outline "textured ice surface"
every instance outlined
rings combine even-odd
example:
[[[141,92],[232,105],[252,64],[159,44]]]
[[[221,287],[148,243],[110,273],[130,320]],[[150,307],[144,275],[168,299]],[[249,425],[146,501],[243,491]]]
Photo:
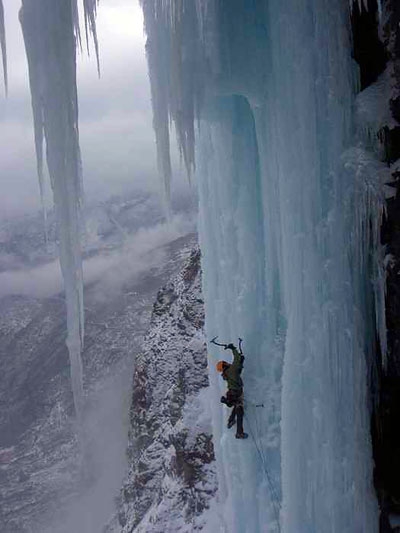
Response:
[[[354,115],[357,72],[351,60],[348,1],[257,0],[253,2],[204,0],[193,2],[143,0],[148,40],[148,55],[153,94],[154,121],[160,158],[167,181],[170,175],[168,148],[168,125],[173,121],[186,165],[193,169],[196,143],[196,175],[200,197],[200,227],[208,335],[230,340],[243,336],[246,357],[244,374],[246,405],[245,429],[251,434],[247,442],[236,442],[225,429],[225,413],[217,406],[224,386],[212,367],[223,354],[210,350],[210,381],[216,407],[213,413],[215,448],[219,470],[219,492],[222,526],[229,532],[253,532],[318,533],[330,531],[372,533],[378,529],[378,512],[373,487],[367,391],[368,364],[372,354],[376,321],[385,347],[382,305],[384,280],[380,267],[379,226],[382,201],[379,176],[382,169],[369,151],[366,123],[360,129]],[[367,93],[359,101],[359,109],[368,117],[368,102],[377,95]]]

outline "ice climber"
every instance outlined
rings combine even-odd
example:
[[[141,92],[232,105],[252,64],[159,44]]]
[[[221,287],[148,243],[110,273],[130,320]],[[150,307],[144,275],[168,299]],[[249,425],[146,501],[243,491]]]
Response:
[[[225,345],[217,344],[213,338],[213,343],[231,350],[233,354],[233,362],[229,363],[225,361],[219,361],[216,366],[218,372],[222,372],[222,377],[227,383],[228,389],[226,395],[221,397],[221,402],[233,408],[228,420],[227,427],[230,428],[236,424],[236,439],[244,439],[248,437],[247,433],[244,433],[243,428],[244,405],[243,386],[243,382],[241,376],[243,365],[244,357],[241,349],[241,345],[239,344],[240,351],[232,344]]]

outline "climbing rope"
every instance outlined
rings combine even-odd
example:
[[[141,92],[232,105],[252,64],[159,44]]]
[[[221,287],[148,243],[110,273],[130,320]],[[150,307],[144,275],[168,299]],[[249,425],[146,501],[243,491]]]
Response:
[[[271,477],[267,467],[267,463],[266,458],[257,442],[247,416],[244,413],[243,415],[249,428],[250,435],[253,441],[261,460],[263,467],[267,480],[270,492],[272,505],[274,510],[275,517],[278,528],[278,532],[281,533],[280,518],[280,512],[281,506]],[[216,336],[209,342],[217,346],[222,347],[226,350],[228,347],[233,346],[223,343],[217,342],[218,336]],[[243,352],[242,347],[243,339],[239,337],[239,352],[243,357]],[[257,417],[256,418],[256,423],[257,433],[260,434]],[[263,403],[258,404],[251,404],[257,407],[264,407]]]
[[[270,474],[267,467],[266,459],[263,453],[258,444],[248,418],[246,415],[244,415],[249,431],[251,437],[253,441],[259,455],[267,480],[270,492],[272,505],[274,510],[276,523],[277,523],[279,533],[281,533],[280,518],[280,511],[281,507],[280,502],[277,496],[275,488]]]
[[[279,509],[281,509],[281,506],[280,499],[277,494],[278,492],[276,488],[276,486],[273,482],[271,477],[268,472],[267,467],[267,462],[266,453],[263,448],[264,447],[260,446],[261,454],[264,460],[264,464],[270,480],[272,488],[272,490],[275,500],[275,502]],[[259,419],[256,415],[255,417],[256,423],[256,435],[258,435],[258,441],[262,440],[261,439],[260,436],[261,432],[259,423]],[[262,407],[264,407],[264,404],[261,404]]]

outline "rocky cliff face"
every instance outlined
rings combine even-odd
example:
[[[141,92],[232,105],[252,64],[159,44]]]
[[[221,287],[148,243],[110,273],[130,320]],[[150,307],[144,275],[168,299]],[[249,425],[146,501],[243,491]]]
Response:
[[[384,119],[375,116],[379,129],[373,132],[374,143],[380,158],[387,166],[388,183],[394,192],[387,200],[381,230],[381,241],[385,248],[386,261],[386,289],[385,310],[387,330],[387,359],[383,356],[377,343],[371,394],[373,398],[372,433],[375,466],[374,480],[381,511],[380,524],[380,533],[387,533],[400,530],[395,524],[400,523],[393,515],[400,515],[400,431],[398,422],[400,415],[400,254],[400,68],[400,5],[398,0],[384,0],[380,4],[375,0],[368,0],[368,10],[355,6],[353,17],[354,56],[360,66],[361,82],[361,90],[365,89],[384,80],[385,89],[381,96],[380,108],[387,109]]]
[[[135,532],[192,532],[202,528],[207,510],[216,491],[216,480],[210,418],[207,397],[207,363],[205,339],[203,334],[204,312],[200,282],[200,253],[198,248],[191,253],[181,273],[159,291],[153,310],[149,332],[145,339],[141,353],[137,356],[134,375],[132,402],[130,413],[131,428],[128,454],[130,467],[121,493],[119,512],[107,531],[130,533]]]

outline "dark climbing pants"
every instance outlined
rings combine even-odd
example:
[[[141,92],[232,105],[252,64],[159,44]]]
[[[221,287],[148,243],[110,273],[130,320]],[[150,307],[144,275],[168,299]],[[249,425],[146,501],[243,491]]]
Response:
[[[234,390],[228,390],[226,395],[229,402],[233,407],[232,411],[229,418],[228,423],[230,427],[234,424],[236,419],[237,430],[237,434],[243,434],[243,425],[244,409],[243,404],[244,402],[243,389],[238,391]]]
[[[237,434],[241,434],[243,433],[243,422],[244,410],[242,404],[238,404],[233,407],[233,408],[228,421],[228,424],[233,425],[235,422],[236,419],[237,430]]]

